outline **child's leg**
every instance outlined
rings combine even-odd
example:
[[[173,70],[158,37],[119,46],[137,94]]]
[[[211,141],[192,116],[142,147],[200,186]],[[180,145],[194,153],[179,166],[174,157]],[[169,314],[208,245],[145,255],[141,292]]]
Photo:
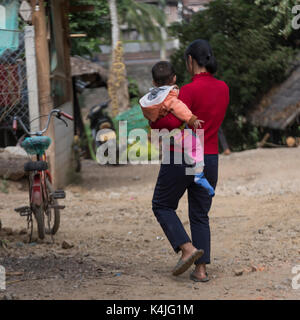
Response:
[[[203,172],[200,173],[196,173],[195,175],[194,182],[199,185],[206,189],[208,193],[212,198],[215,194],[214,188],[213,188],[205,177]]]
[[[204,164],[204,155],[203,144],[200,139],[199,136],[192,132],[192,136],[187,144],[188,148],[187,152],[188,154],[195,164],[194,171],[195,169],[195,175],[194,182],[199,185],[206,189],[209,195],[213,197],[215,194],[214,189],[210,184],[206,178],[205,178],[203,170]],[[184,141],[187,142],[187,139]]]

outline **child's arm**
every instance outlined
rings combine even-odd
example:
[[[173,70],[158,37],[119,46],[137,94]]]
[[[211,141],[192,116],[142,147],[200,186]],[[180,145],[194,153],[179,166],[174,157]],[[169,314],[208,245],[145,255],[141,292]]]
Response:
[[[179,119],[185,122],[190,126],[195,128],[200,127],[201,129],[201,122],[203,122],[204,121],[198,119],[182,101],[178,99],[176,95],[172,94],[168,96],[164,102],[164,105],[168,111],[172,113]]]

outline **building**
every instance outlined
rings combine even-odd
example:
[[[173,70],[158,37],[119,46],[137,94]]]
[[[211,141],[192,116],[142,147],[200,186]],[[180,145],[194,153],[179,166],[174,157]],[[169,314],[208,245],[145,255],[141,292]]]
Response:
[[[266,94],[260,102],[249,115],[248,118],[253,125],[268,129],[270,132],[278,136],[284,131],[295,125],[299,127],[300,121],[300,55],[298,55],[295,60],[291,69],[290,75],[288,77],[284,82],[277,87],[272,89],[269,93]]]
[[[185,14],[192,14],[202,10],[205,10],[206,5],[212,0],[182,0],[183,9],[185,12]]]
[[[20,117],[28,127],[36,129],[44,127],[45,118],[34,120],[37,116],[49,113],[52,108],[57,108],[73,115],[73,99],[70,60],[70,37],[68,27],[68,13],[71,9],[68,0],[33,0],[29,1],[9,0],[3,0],[0,7],[1,26],[0,47],[0,110],[1,146],[12,145],[11,122],[12,117],[16,115]],[[59,120],[54,120],[47,133],[53,141],[48,153],[48,158],[55,187],[60,187],[67,183],[67,172],[70,167],[74,131],[73,125],[69,120],[67,129]],[[22,25],[25,25],[25,31],[21,28],[19,14],[20,5],[27,8],[24,12],[30,13],[27,17],[28,21],[22,21]]]

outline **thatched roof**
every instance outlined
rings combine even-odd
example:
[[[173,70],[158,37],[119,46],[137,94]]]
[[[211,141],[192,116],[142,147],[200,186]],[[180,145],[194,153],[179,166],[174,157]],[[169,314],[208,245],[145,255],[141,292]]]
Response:
[[[71,57],[71,70],[72,76],[79,76],[96,74],[99,75],[103,82],[107,82],[108,76],[108,71],[100,65],[96,63],[94,63],[88,60],[78,56],[75,56]]]
[[[290,125],[293,124],[300,115],[300,53],[296,59],[294,69],[288,78],[278,87],[273,89],[266,95],[255,109],[249,116],[251,123],[257,126],[266,127],[273,129],[283,130]]]

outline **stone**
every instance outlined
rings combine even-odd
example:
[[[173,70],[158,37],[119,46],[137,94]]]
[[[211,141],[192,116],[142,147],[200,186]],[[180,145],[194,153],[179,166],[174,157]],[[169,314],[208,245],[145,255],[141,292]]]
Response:
[[[253,265],[251,267],[251,272],[255,272],[258,271],[258,267]]]
[[[16,248],[17,247],[19,248],[24,247],[24,243],[22,242],[17,242],[16,244]]]
[[[2,228],[2,232],[3,231],[8,235],[13,235],[13,231],[12,228]]]
[[[74,245],[70,243],[66,242],[68,241],[63,241],[62,244],[62,248],[65,249],[70,249],[74,247]]]
[[[19,231],[19,235],[23,235],[27,234],[27,229],[24,228]]]
[[[241,276],[243,274],[244,270],[242,269],[235,269],[234,272],[235,276]]]
[[[15,296],[17,295],[11,294],[6,294],[0,299],[3,300],[19,300],[19,297]]]
[[[21,179],[25,176],[24,167],[24,163],[28,161],[28,158],[26,153],[22,148],[18,147],[8,147],[4,149],[4,151],[0,153],[0,177],[1,177],[8,180],[12,180],[16,181]]]

